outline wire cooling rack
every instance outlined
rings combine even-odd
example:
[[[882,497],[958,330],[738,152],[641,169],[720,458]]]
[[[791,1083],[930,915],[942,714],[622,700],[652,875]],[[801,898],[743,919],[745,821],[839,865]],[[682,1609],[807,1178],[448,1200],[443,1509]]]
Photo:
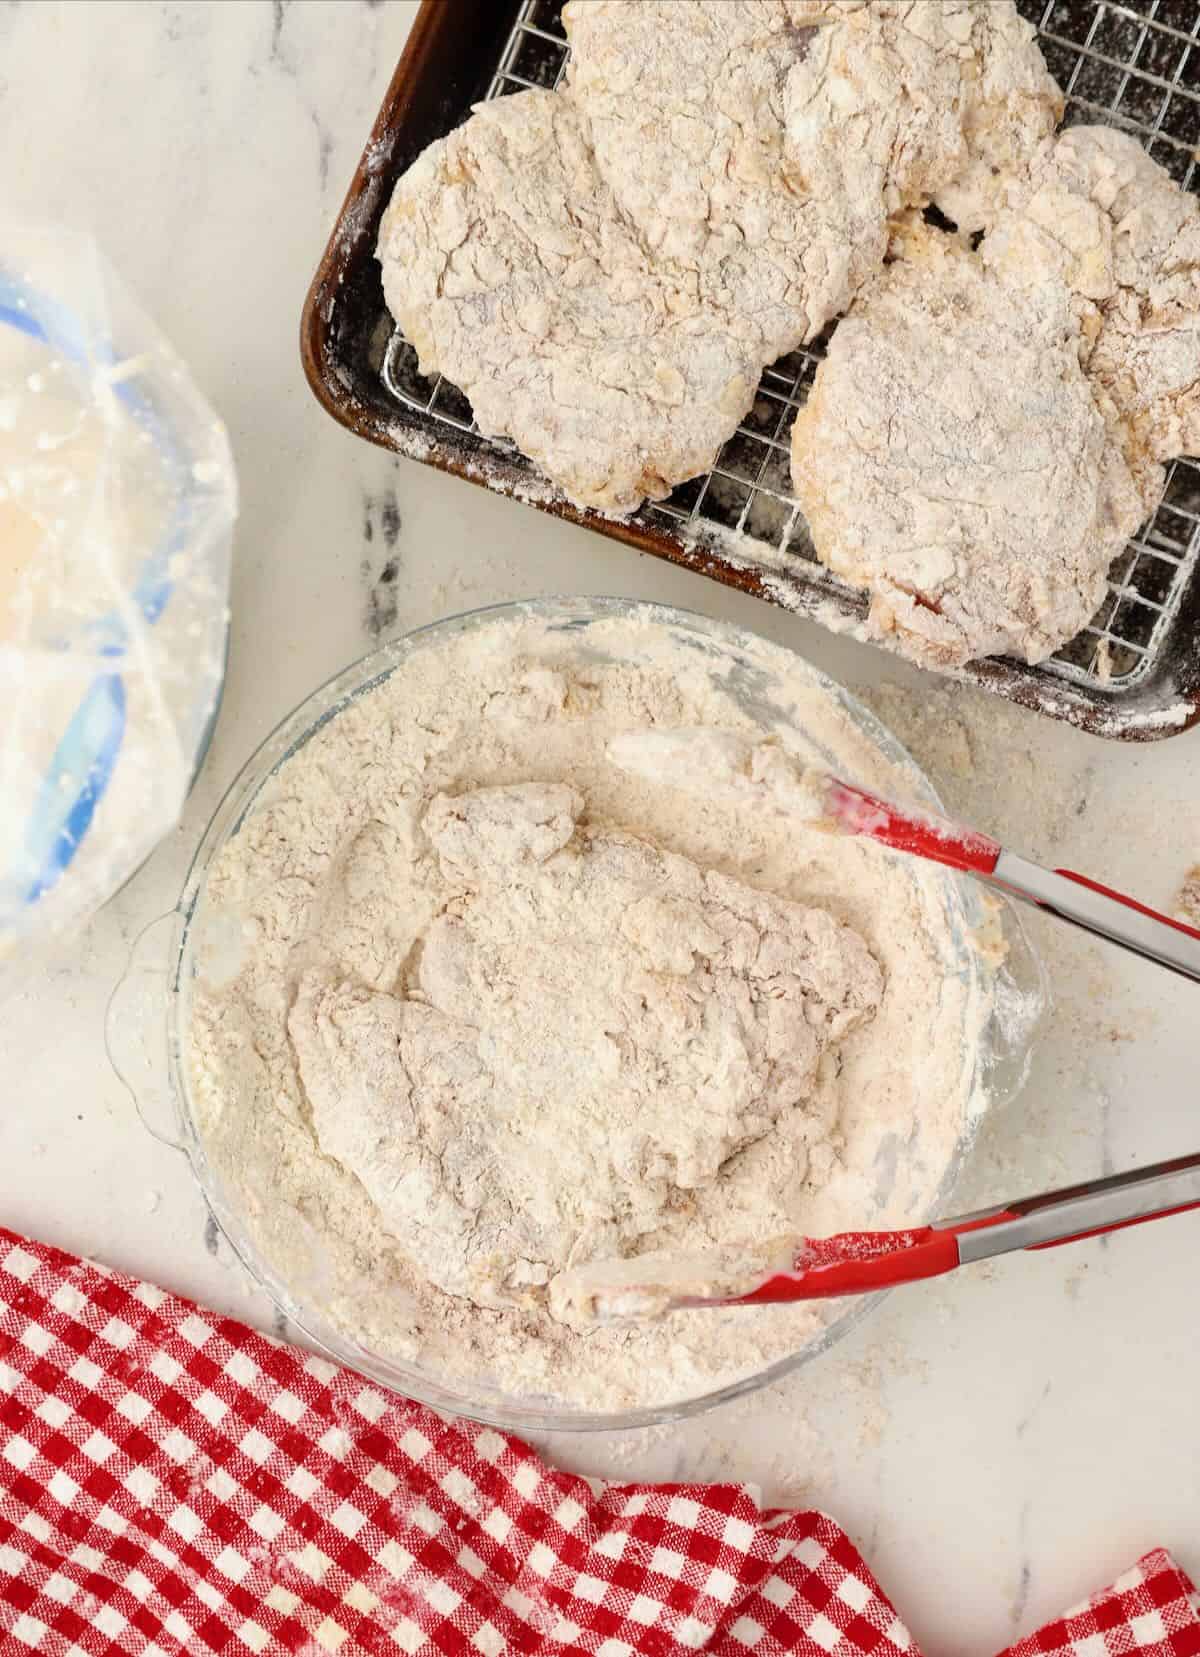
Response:
[[[1064,124],[1105,123],[1133,133],[1184,188],[1200,194],[1200,0],[1017,0],[1018,10],[1037,27],[1040,48],[1067,98]],[[765,370],[754,405],[707,474],[682,484],[664,501],[645,505],[639,520],[684,537],[712,536],[719,561],[723,531],[735,531],[738,561],[759,561],[770,575],[784,573],[835,598],[845,614],[865,614],[865,598],[818,564],[806,524],[790,486],[790,432],[824,351],[819,341]],[[1112,694],[1135,689],[1152,673],[1200,554],[1200,461],[1182,458],[1169,465],[1163,503],[1109,570],[1109,592],[1088,626],[1034,673]],[[504,42],[486,94],[489,98],[560,84],[569,55],[561,20],[562,0],[522,0],[515,23]],[[468,400],[450,381],[420,377],[413,347],[396,331],[386,351],[383,373],[389,391],[401,404],[448,428],[478,436]],[[512,445],[483,440],[511,455]]]

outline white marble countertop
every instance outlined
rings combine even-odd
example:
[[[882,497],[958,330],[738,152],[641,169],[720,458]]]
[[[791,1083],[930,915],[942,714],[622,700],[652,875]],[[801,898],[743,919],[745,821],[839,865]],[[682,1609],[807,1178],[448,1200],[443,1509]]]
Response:
[[[147,1134],[106,1061],[102,1024],[106,1000],[140,928],[171,907],[190,853],[222,789],[275,720],[374,641],[456,608],[544,591],[615,592],[664,599],[743,622],[796,645],[851,684],[919,680],[885,657],[708,582],[361,443],[330,422],[304,385],[296,339],[304,293],[415,10],[414,0],[252,0],[160,5],[144,0],[0,0],[0,130],[4,207],[92,228],[186,359],[229,425],[242,480],[229,679],[217,738],[180,830],[79,940],[2,1012],[0,1034],[0,1221],[134,1271],[270,1328],[273,1315],[219,1240],[184,1161]],[[897,1293],[842,1346],[768,1395],[680,1426],[625,1439],[560,1437],[547,1448],[563,1464],[593,1473],[757,1479],[770,1499],[823,1506],[849,1529],[930,1657],[985,1657],[1162,1542],[1200,1574],[1200,1324],[1195,1315],[1200,1214]],[[1196,1148],[1196,989],[1098,948],[1055,936],[1048,951],[1058,996],[1025,1094],[988,1121],[968,1197],[990,1199]],[[976,779],[947,778],[949,793],[963,800],[998,776],[999,829],[1165,905],[1200,849],[1200,733],[1144,748],[1111,745],[962,696]],[[1051,783],[1062,803],[1049,827],[1029,808],[1032,792]]]

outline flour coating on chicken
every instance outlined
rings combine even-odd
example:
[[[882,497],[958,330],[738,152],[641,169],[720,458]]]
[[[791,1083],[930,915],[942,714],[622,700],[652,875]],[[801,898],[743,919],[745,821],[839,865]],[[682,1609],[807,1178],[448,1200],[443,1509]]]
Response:
[[[600,0],[569,0],[562,16],[572,50],[566,88],[590,127],[598,169],[652,260],[681,273],[713,309],[737,311],[760,331],[764,365],[813,336],[847,304],[856,288],[884,256],[886,237],[881,197],[814,188],[789,157],[785,119],[791,79],[842,23],[828,23],[821,0]]]
[[[1006,180],[1021,170],[1062,114],[1062,97],[1038,50],[1033,30],[1009,0],[825,0],[810,49],[788,77],[785,100],[788,157],[803,186],[817,198],[852,201],[860,221],[876,209],[889,213],[934,201],[967,232],[989,223]]]
[[[1200,452],[1200,205],[1131,136],[1107,128],[1081,127],[1066,131],[1044,157],[1027,198],[1003,214],[982,248],[986,259],[1014,281],[1052,268],[1072,291],[1080,314],[1086,373],[1131,428],[1134,440],[1154,462]]]
[[[572,50],[566,92],[533,91],[479,107],[465,125],[430,147],[398,182],[377,243],[385,298],[427,375],[442,374],[464,392],[485,435],[511,438],[574,502],[621,515],[708,470],[746,412],[763,368],[813,337],[846,307],[887,255],[889,213],[944,189],[976,189],[975,175],[1003,162],[1014,122],[1024,121],[1030,146],[1054,123],[1056,91],[1010,0],[685,0],[570,0],[563,14]]]
[[[870,595],[869,629],[928,666],[954,667],[980,655],[1013,654],[1032,662],[1044,659],[1087,624],[1105,592],[1107,569],[1143,517],[1162,480],[1156,467],[1130,470],[1125,431],[1099,404],[1080,364],[1081,336],[1068,287],[1052,274],[1036,285],[1009,283],[956,240],[917,225],[901,237],[899,257],[864,291],[838,328],[793,432],[793,479],[821,561]]]
[[[759,326],[735,307],[720,304],[651,264],[596,168],[585,126],[571,102],[553,92],[531,91],[481,105],[464,125],[429,147],[399,181],[380,229],[379,252],[387,305],[418,353],[422,373],[442,373],[467,395],[480,428],[489,435],[509,437],[578,503],[622,513],[706,469],[751,403],[764,360]]]
[[[782,1117],[819,1119],[810,1098],[842,1041],[875,1016],[883,991],[882,973],[861,936],[822,910],[778,898],[618,831],[584,827],[585,798],[566,785],[529,783],[436,796],[421,823],[443,884],[440,909],[417,938],[415,979],[405,994],[312,970],[302,978],[287,1024],[320,1147],[361,1181],[383,1221],[438,1288],[485,1305],[503,1305],[546,1283],[573,1260],[624,1251],[705,1200],[730,1158],[769,1137]]]

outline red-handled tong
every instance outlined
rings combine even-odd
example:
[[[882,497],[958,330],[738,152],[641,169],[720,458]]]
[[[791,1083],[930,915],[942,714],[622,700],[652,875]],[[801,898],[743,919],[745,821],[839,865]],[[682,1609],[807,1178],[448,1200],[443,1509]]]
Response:
[[[769,739],[761,742],[738,733],[686,728],[634,733],[611,741],[608,756],[618,765],[657,783],[711,792],[733,791],[816,827],[872,840],[896,850],[958,870],[1200,983],[1200,931],[1071,870],[1047,870],[1008,850],[990,836],[927,811],[904,807],[802,762]]]
[[[831,776],[824,792],[829,817],[840,832],[864,836],[894,849],[968,873],[1015,898],[1037,907],[1200,983],[1200,931],[1071,870],[1048,870],[1008,850],[989,836],[934,814],[904,808]]]
[[[1010,1252],[1054,1247],[1200,1207],[1200,1155],[1180,1158],[918,1228],[894,1232],[847,1233],[821,1240],[806,1240],[790,1272],[772,1276],[731,1303],[823,1298],[855,1294],[944,1274],[959,1266]]]
[[[1011,1252],[1053,1247],[1200,1207],[1200,1155],[1193,1155],[1008,1203],[984,1211],[907,1230],[842,1233],[825,1239],[795,1238],[771,1247],[772,1256],[791,1260],[750,1282],[723,1282],[719,1293],[695,1293],[684,1276],[673,1282],[669,1256],[646,1256],[644,1271],[636,1258],[621,1263],[622,1281],[596,1285],[586,1297],[591,1316],[600,1320],[658,1315],[668,1310],[786,1302],[858,1295],[945,1274],[959,1266]],[[705,1256],[690,1260],[690,1282],[703,1281]],[[585,1283],[589,1267],[577,1273]]]

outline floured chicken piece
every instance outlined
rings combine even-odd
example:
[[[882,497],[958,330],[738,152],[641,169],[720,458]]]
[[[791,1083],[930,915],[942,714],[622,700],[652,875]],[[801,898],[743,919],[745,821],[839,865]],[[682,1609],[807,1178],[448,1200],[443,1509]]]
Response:
[[[287,1024],[320,1148],[359,1178],[385,1226],[438,1288],[492,1307],[520,1300],[581,1259],[624,1252],[694,1203],[732,1155],[767,1136],[783,1115],[803,1114],[825,1056],[876,1012],[883,990],[881,971],[860,936],[825,912],[755,890],[621,832],[583,826],[584,799],[566,785],[532,782],[435,797],[421,826],[452,895],[416,941],[407,989],[387,994],[319,969],[304,976]]]
[[[1055,271],[1073,292],[1081,314],[1086,373],[1131,426],[1136,444],[1153,462],[1200,452],[1200,203],[1177,184],[1132,136],[1107,128],[1080,127],[1065,132],[1045,155],[1028,198],[1004,213],[981,249],[985,260],[1011,280],[1042,280],[1045,271]]]
[[[945,669],[988,654],[1012,654],[1034,663],[1049,655],[1090,619],[1104,594],[1107,568],[1146,514],[1163,481],[1157,467],[1140,466],[1136,478],[1125,455],[1129,434],[1100,408],[1080,364],[1081,335],[1069,291],[1053,272],[1041,283],[1009,283],[955,239],[915,224],[900,237],[898,258],[863,293],[839,326],[793,431],[792,476],[821,561],[871,596],[868,626],[920,662]]]
[[[667,494],[675,483],[704,471],[751,404],[764,361],[761,325],[728,294],[724,299],[654,268],[596,168],[586,130],[572,103],[554,92],[531,91],[481,105],[464,125],[427,149],[400,180],[382,223],[378,249],[387,306],[418,353],[422,374],[443,373],[468,396],[480,428],[489,435],[511,437],[575,502],[621,514]]]
[[[1052,134],[1064,112],[1064,95],[1049,71],[1037,45],[1034,26],[1020,16],[1012,0],[977,0],[967,8],[971,11],[970,59],[964,64],[961,113],[968,158],[966,168],[934,193],[934,203],[965,233],[988,227],[1005,199],[1012,178],[1025,172],[1038,143]],[[914,10],[950,12],[952,7],[918,2]],[[962,31],[964,26],[947,18],[944,26]]]
[[[812,46],[788,77],[784,102],[789,166],[799,186],[817,198],[850,201],[861,220],[933,201],[966,232],[990,222],[1005,175],[1022,168],[1062,115],[1063,99],[1037,48],[1034,30],[1006,0],[827,0],[815,9],[827,24],[815,32]]]
[[[442,373],[465,393],[485,434],[511,438],[578,504],[622,515],[708,469],[750,405],[763,367],[817,335],[881,265],[887,251],[889,214],[935,195],[974,222],[989,216],[993,171],[1021,159],[1053,128],[1062,100],[1010,0],[583,0],[570,0],[563,13],[572,49],[565,94],[535,91],[480,106],[465,126],[430,147],[399,182],[381,227],[378,249],[386,301],[428,375]]]
[[[828,10],[817,0],[571,0],[562,14],[571,49],[566,88],[589,125],[598,169],[652,260],[685,273],[707,304],[720,311],[737,311],[760,330],[764,366],[817,334],[882,260],[887,244],[881,193],[814,188],[792,166],[784,137],[788,83],[837,26],[812,27]]]

